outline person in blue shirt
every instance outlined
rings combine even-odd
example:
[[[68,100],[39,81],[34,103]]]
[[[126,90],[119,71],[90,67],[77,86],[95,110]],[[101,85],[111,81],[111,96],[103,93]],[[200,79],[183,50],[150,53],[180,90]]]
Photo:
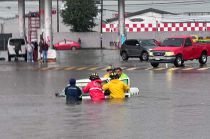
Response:
[[[76,80],[73,78],[72,77],[69,81],[69,83],[70,85],[65,88],[66,102],[66,104],[76,103],[82,100],[82,92],[80,88],[76,86]]]

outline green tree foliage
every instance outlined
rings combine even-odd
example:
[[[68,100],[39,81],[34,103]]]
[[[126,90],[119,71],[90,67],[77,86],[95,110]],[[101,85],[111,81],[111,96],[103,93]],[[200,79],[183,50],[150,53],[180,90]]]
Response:
[[[61,11],[61,15],[63,18],[63,22],[64,24],[72,27],[72,29],[71,30],[75,32],[86,32],[91,31],[94,26],[95,28],[96,24],[94,22],[94,17],[96,17],[98,12],[98,10],[95,4],[95,1],[93,0],[66,0],[65,7],[66,7],[65,10]]]

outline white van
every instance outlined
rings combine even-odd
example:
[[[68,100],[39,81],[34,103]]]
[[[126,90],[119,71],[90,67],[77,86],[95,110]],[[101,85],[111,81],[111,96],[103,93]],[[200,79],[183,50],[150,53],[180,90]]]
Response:
[[[7,46],[8,54],[8,61],[11,61],[11,58],[16,56],[15,49],[15,44],[19,42],[21,43],[21,51],[19,51],[19,57],[23,57],[26,62],[27,60],[27,54],[26,47],[27,49],[27,44],[25,40],[26,39],[20,38],[9,38]]]

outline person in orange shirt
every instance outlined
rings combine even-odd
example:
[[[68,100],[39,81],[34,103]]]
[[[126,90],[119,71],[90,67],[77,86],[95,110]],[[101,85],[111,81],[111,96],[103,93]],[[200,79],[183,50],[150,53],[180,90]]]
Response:
[[[104,91],[109,90],[110,92],[110,98],[124,99],[125,98],[125,94],[128,90],[129,92],[130,87],[123,82],[119,80],[119,75],[116,73],[114,72],[110,74],[111,81],[106,84],[104,84],[102,88]]]

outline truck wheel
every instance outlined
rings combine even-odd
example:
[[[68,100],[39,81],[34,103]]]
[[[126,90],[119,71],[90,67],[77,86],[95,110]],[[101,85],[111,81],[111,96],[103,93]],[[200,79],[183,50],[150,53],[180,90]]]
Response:
[[[11,61],[11,57],[9,53],[8,54],[8,61],[10,62]]]
[[[202,53],[199,59],[199,63],[201,64],[205,64],[207,61],[207,56],[205,52],[202,52]]]
[[[180,67],[183,66],[184,61],[183,60],[181,55],[177,55],[179,56],[176,56],[176,58],[174,62],[174,64],[176,67]]]
[[[128,56],[126,52],[122,52],[121,56],[123,61],[127,61],[128,60]]]
[[[151,63],[151,64],[153,68],[157,68],[159,65],[159,63]]]
[[[143,52],[140,57],[140,60],[143,61],[148,61],[148,58],[149,56],[147,52]]]

